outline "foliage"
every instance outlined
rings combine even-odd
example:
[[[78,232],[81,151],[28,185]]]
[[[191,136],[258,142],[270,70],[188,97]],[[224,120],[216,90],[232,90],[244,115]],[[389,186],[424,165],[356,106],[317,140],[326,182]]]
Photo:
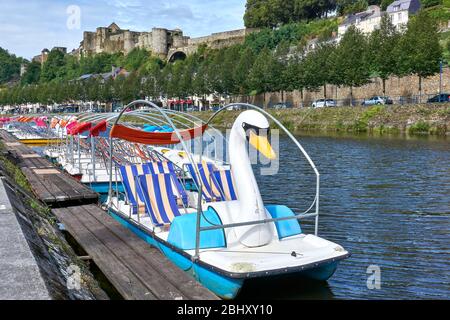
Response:
[[[381,9],[382,11],[386,11],[387,7],[394,1],[390,0],[382,0],[380,4]]]
[[[442,56],[442,49],[439,43],[439,36],[437,32],[437,23],[429,15],[426,11],[420,11],[418,15],[409,20],[406,33],[400,40],[400,46],[402,54],[402,59],[400,59],[399,68],[404,74],[415,74],[421,77],[427,77],[439,72],[439,63]]]
[[[367,41],[363,34],[353,26],[350,26],[342,38],[336,50],[334,50],[332,58],[334,60],[335,70],[335,74],[338,75],[335,85],[343,85],[351,87],[355,87],[360,86],[369,82],[370,75],[369,62],[369,53]]]
[[[431,17],[440,23],[447,24],[450,19],[450,6],[440,5],[436,5],[438,6],[431,7],[424,9],[429,15]]]
[[[442,4],[442,0],[420,0],[422,8],[426,8],[435,6],[440,5]]]
[[[408,132],[410,134],[426,134],[428,133],[430,129],[430,125],[426,122],[422,121],[418,121],[418,122],[409,127]]]
[[[65,64],[65,58],[64,53],[58,50],[52,50],[48,55],[47,59],[44,63],[42,69],[40,78],[42,82],[49,82],[55,79],[61,79],[65,77],[66,69],[64,68]]]
[[[23,59],[18,58],[14,55],[10,54],[6,49],[0,48],[0,84],[10,81],[19,77],[20,70],[20,66]]]
[[[249,28],[265,28],[263,27],[273,28],[284,24],[323,17],[336,8],[336,1],[332,0],[322,1],[324,0],[247,0],[246,7],[246,11],[244,17],[245,26]]]
[[[40,79],[41,69],[41,64],[37,62],[30,62],[26,67],[26,71],[23,75],[21,79],[21,83],[24,85],[30,84],[34,84],[38,83]]]
[[[382,17],[380,29],[375,30],[371,35],[369,39],[369,60],[371,63],[371,71],[380,77],[383,81],[383,95],[385,92],[385,81],[392,75],[397,73],[398,65],[397,67],[396,44],[399,42],[400,34],[396,28],[392,23],[391,20],[387,14]]]
[[[306,43],[307,40],[315,37],[319,37],[323,39],[329,38],[333,31],[337,31],[338,25],[338,20],[334,18],[332,19],[323,19],[306,22],[293,23],[284,25],[274,30],[268,29],[263,29],[259,32],[248,35],[243,46],[252,48],[255,52],[259,52],[262,48],[267,47],[273,50],[283,41],[294,44],[302,43]]]
[[[366,10],[369,4],[370,3],[366,0],[337,0],[337,10],[340,15],[352,14],[354,13],[361,12]],[[371,1],[370,4],[380,4],[380,2],[378,1]]]

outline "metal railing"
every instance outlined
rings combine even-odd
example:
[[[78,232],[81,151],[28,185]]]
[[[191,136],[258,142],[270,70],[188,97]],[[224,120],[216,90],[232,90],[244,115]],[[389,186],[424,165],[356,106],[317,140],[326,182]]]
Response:
[[[262,224],[266,223],[291,220],[297,220],[309,217],[315,217],[315,235],[318,236],[319,203],[320,187],[320,175],[314,163],[297,139],[274,117],[269,113],[263,109],[257,106],[245,103],[232,103],[223,107],[210,117],[206,124],[209,125],[216,116],[223,111],[231,107],[236,106],[248,109],[253,109],[259,111],[273,121],[278,127],[282,129],[298,148],[307,160],[316,175],[316,195],[310,207],[302,213],[290,217],[286,217],[258,220],[250,221],[218,225],[211,224],[211,226],[205,227],[200,227],[200,218],[204,211],[198,210],[196,233],[196,242],[194,260],[199,259],[200,241],[200,232],[204,231],[237,227]],[[314,206],[315,212],[311,213],[309,212]],[[201,198],[201,190],[198,197]],[[199,182],[201,185],[201,180],[199,176]]]

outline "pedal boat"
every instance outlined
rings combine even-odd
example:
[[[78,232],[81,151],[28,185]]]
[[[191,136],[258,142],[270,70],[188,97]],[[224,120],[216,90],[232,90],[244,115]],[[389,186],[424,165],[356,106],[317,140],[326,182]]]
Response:
[[[201,154],[192,154],[187,146],[187,140],[196,138],[193,130],[177,130],[166,111],[147,101],[135,101],[126,107],[117,118],[110,133],[110,144],[119,143],[123,140],[145,143],[165,144],[165,153],[178,153],[179,161],[172,161],[137,164],[114,164],[119,168],[126,193],[124,199],[111,190],[108,201],[108,211],[119,222],[150,244],[156,247],[171,261],[221,298],[228,299],[234,298],[246,282],[256,278],[267,278],[284,274],[296,274],[324,281],[333,275],[340,260],[347,258],[350,254],[341,246],[318,236],[319,196],[319,174],[314,164],[298,141],[272,116],[256,106],[245,104],[238,104],[249,109],[241,113],[234,122],[228,143],[229,164],[215,160]],[[296,214],[289,208],[281,204],[264,204],[251,165],[248,153],[248,144],[269,159],[275,160],[276,156],[267,138],[269,124],[268,117],[285,131],[306,157],[317,176],[316,196],[310,208],[301,214]],[[127,128],[119,123],[122,113],[136,105],[144,105],[161,114],[175,130],[171,136],[145,132],[134,128]],[[315,218],[315,234],[305,234],[299,221],[306,218]],[[169,145],[176,143],[181,144],[183,151],[171,149]],[[209,122],[197,130],[197,135],[202,135]],[[111,175],[113,171],[113,157],[110,161]],[[214,116],[231,106],[229,105],[218,111]]]

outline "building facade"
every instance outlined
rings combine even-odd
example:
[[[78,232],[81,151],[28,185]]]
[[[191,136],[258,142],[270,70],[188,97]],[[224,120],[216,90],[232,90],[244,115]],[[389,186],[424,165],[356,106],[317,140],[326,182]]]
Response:
[[[390,18],[393,24],[399,28],[406,26],[409,19],[410,15],[415,14],[420,8],[420,0],[397,0],[392,3],[388,6],[386,11]]]
[[[382,12],[379,6],[374,5],[370,5],[366,11],[348,15],[345,19],[343,23],[338,26],[338,36],[340,39],[350,26],[354,26],[362,32],[366,34],[370,33],[379,27],[381,23]]]
[[[386,12],[381,11],[380,7],[373,5],[369,6],[366,11],[348,15],[343,22],[338,27],[338,39],[342,38],[349,27],[353,25],[363,33],[368,34],[377,29],[380,28],[382,16],[388,14],[394,26],[401,28],[405,26],[409,20],[409,17],[414,14],[419,10],[421,5],[419,0],[397,0],[388,5]]]

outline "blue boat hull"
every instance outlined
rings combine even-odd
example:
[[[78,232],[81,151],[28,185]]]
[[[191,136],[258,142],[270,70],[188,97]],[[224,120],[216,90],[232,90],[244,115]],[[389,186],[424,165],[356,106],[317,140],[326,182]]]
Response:
[[[109,182],[95,182],[93,183],[84,183],[85,185],[94,191],[100,194],[100,202],[104,204],[107,200],[109,189]],[[118,183],[116,189],[116,185],[114,182],[113,186],[113,190],[116,191],[117,188],[119,192],[119,193],[124,194],[125,191],[122,183]]]
[[[232,299],[236,297],[243,285],[245,279],[228,277],[200,264],[192,262],[190,258],[174,250],[163,241],[156,238],[125,217],[111,209],[109,213],[112,217],[124,226],[129,229],[139,237],[151,245],[157,248],[171,261],[181,269],[191,275],[200,283],[218,296],[224,299]],[[297,272],[298,275],[322,281],[326,280],[332,276],[338,265],[338,261],[334,261],[314,268]]]

